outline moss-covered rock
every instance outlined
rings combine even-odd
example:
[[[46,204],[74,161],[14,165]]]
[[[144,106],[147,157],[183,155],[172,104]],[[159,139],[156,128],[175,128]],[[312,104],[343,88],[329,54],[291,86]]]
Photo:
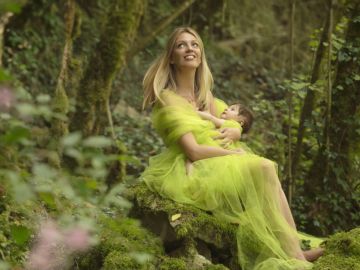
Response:
[[[167,257],[163,257],[159,263],[159,270],[170,270],[174,269],[181,270],[186,270],[188,269],[186,265],[185,259]]]
[[[102,269],[103,270],[117,269],[132,270],[168,270],[172,269],[181,270],[189,269],[196,270],[203,270],[207,269],[216,270],[225,270],[229,268],[220,265],[216,266],[202,256],[196,253],[194,246],[195,241],[178,240],[183,244],[185,252],[180,254],[185,254],[188,256],[182,256],[173,252],[173,256],[177,255],[177,257],[171,257],[166,253],[161,239],[141,226],[139,221],[128,218],[113,218],[104,216],[99,221],[101,228],[99,235],[99,243],[91,250],[76,260],[77,269],[96,270]],[[213,266],[217,268],[208,268]],[[203,260],[198,259],[203,257]]]
[[[135,204],[130,214],[135,217],[140,219],[143,225],[160,237],[164,245],[165,251],[172,256],[180,256],[185,257],[189,264],[198,269],[203,269],[209,265],[219,263],[228,267],[232,269],[240,269],[237,259],[236,238],[236,225],[219,220],[209,213],[188,205],[179,204],[171,200],[163,198],[157,194],[150,191],[143,182],[129,188],[126,196]],[[196,261],[199,255],[202,255],[206,261],[200,264]]]
[[[143,228],[139,227],[139,222],[135,220],[127,218],[119,218],[115,219],[108,217],[103,217],[100,221],[101,231],[99,235],[100,243],[80,259],[78,263],[81,269],[91,270],[106,269],[151,269],[143,267],[155,264],[156,257],[161,255],[164,253],[159,239]],[[146,254],[146,258],[149,258],[142,265],[138,258],[137,260],[139,254]]]
[[[341,232],[334,235],[329,238],[326,243],[325,248],[325,252],[323,256],[316,262],[313,269],[316,270],[360,270],[360,228],[356,228],[348,232]]]

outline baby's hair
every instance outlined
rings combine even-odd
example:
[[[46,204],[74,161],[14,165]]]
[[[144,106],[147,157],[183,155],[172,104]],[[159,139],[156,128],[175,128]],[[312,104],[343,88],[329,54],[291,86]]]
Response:
[[[252,124],[253,124],[254,116],[253,112],[247,107],[240,103],[236,103],[240,106],[239,107],[238,115],[242,115],[246,118],[246,122],[245,120],[242,127],[243,128],[242,132],[243,134],[248,133],[251,128]]]

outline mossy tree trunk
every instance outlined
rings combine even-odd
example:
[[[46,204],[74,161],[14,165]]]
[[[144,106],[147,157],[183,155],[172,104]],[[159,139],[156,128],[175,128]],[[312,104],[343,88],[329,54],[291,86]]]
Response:
[[[53,105],[54,111],[63,115],[66,116],[69,110],[69,104],[68,95],[66,91],[65,86],[68,75],[68,67],[72,52],[72,36],[75,20],[76,8],[75,4],[75,0],[67,0],[65,4],[65,43],[63,51],[62,61],[54,96],[53,101]],[[52,123],[52,134],[55,138],[59,138],[68,133],[68,126],[67,121],[60,119],[55,119]]]
[[[333,86],[333,94],[331,110],[332,119],[328,128],[329,136],[329,152],[326,151],[326,135],[327,127],[324,127],[324,132],[323,141],[314,160],[308,176],[305,181],[305,192],[311,198],[316,198],[316,194],[327,194],[336,193],[337,196],[341,196],[342,205],[339,215],[338,221],[345,225],[353,223],[348,221],[352,214],[345,211],[344,206],[351,211],[360,211],[359,206],[352,197],[354,182],[359,179],[351,179],[352,161],[351,156],[353,147],[359,143],[360,139],[360,134],[356,131],[359,127],[359,121],[355,118],[360,107],[360,63],[358,59],[360,59],[360,21],[357,19],[360,14],[360,4],[358,2],[350,6],[350,13],[348,26],[345,43],[338,55],[344,56],[343,59],[338,59],[338,63],[336,77]],[[330,213],[334,214],[333,206],[329,200],[325,202],[321,202],[316,206],[326,218]],[[326,174],[326,162],[329,162],[329,169],[328,174]],[[313,211],[314,215],[318,214],[317,211]]]
[[[111,93],[111,85],[115,75],[123,66],[125,62],[126,53],[131,46],[138,28],[140,19],[143,13],[144,7],[144,1],[138,0],[131,1],[119,0],[112,3],[109,12],[107,23],[94,52],[90,59],[89,64],[81,81],[77,92],[76,111],[71,121],[70,126],[70,130],[80,130],[86,136],[100,134],[104,133],[108,120],[107,116],[109,100]]]

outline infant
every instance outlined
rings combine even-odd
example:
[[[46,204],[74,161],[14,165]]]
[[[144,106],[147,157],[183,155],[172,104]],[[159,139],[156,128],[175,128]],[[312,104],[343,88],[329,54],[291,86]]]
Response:
[[[220,118],[216,117],[212,115],[208,112],[198,111],[198,113],[202,119],[212,121],[216,127],[217,128],[221,128],[225,124],[227,120],[233,120],[239,123],[242,128],[242,134],[248,133],[252,125],[254,117],[253,114],[250,109],[239,103],[237,103],[230,106],[226,109],[224,111],[220,116]]]
[[[214,116],[208,112],[198,111],[199,116],[203,119],[210,121],[214,124],[216,128],[223,128],[228,126],[232,126],[230,122],[234,121],[238,123],[241,127],[241,135],[248,133],[252,125],[254,118],[253,112],[241,103],[237,103],[230,106],[226,109],[224,111],[220,116],[220,118]],[[186,173],[189,174],[192,168],[192,162],[187,159],[185,164],[186,168]],[[238,147],[236,150],[245,153],[243,149]]]

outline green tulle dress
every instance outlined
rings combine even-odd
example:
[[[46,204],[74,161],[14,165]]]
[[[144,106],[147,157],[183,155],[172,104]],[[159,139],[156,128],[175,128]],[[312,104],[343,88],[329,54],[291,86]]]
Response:
[[[242,270],[268,270],[311,269],[311,263],[294,259],[293,244],[299,240],[296,230],[291,228],[281,214],[278,192],[281,186],[276,173],[276,163],[249,152],[242,155],[230,155],[205,159],[193,162],[193,168],[190,174],[186,174],[185,163],[187,158],[178,144],[178,139],[186,133],[191,132],[199,144],[220,147],[218,141],[211,138],[218,134],[213,123],[201,119],[192,106],[184,98],[169,90],[164,90],[161,94],[162,103],[158,102],[153,108],[152,117],[154,127],[163,139],[167,147],[162,153],[150,159],[149,165],[142,175],[142,178],[150,189],[165,197],[181,203],[190,204],[213,213],[217,217],[239,225],[237,233],[237,239],[239,262]],[[217,100],[216,105],[218,112],[222,112],[226,104]]]

